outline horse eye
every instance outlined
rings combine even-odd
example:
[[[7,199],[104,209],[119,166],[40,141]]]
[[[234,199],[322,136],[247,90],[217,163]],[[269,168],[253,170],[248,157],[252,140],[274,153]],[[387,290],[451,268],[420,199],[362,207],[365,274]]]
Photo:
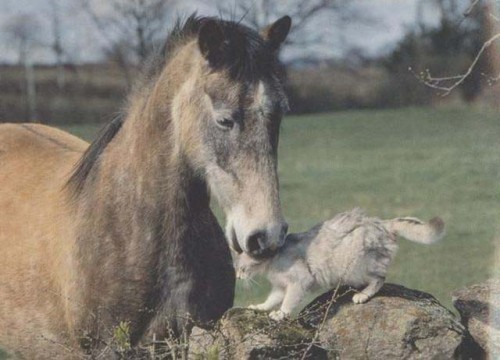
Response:
[[[217,124],[221,127],[227,130],[232,129],[234,126],[234,122],[232,119],[228,118],[217,119]]]

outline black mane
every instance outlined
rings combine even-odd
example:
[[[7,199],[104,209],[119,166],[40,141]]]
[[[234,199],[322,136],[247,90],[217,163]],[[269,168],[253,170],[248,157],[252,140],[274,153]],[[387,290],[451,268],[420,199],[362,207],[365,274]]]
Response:
[[[176,49],[196,37],[204,24],[208,21],[216,21],[223,32],[227,40],[225,49],[226,55],[223,62],[217,65],[222,69],[228,70],[230,75],[234,80],[241,81],[254,81],[254,80],[276,72],[280,70],[279,65],[275,51],[270,44],[263,39],[258,32],[238,22],[225,20],[213,17],[199,17],[194,13],[184,21],[178,19],[168,36],[164,46],[149,59],[144,76],[147,81],[156,78],[174,54]]]
[[[72,191],[73,195],[78,195],[82,190],[87,178],[95,164],[104,150],[121,128],[123,123],[123,116],[118,116],[101,129],[96,138],[87,149],[77,164],[74,171],[67,182],[67,186],[69,186]]]
[[[277,59],[276,51],[254,30],[237,22],[210,17],[198,17],[195,12],[184,21],[178,19],[170,32],[162,49],[151,55],[145,66],[143,73],[135,87],[135,91],[141,91],[149,84],[154,83],[178,48],[184,45],[197,36],[204,23],[210,20],[215,20],[223,31],[227,39],[226,43],[224,61],[217,65],[219,70],[227,70],[230,76],[237,81],[254,81],[274,74],[279,76],[281,72],[281,67]],[[122,127],[124,116],[119,116],[105,126],[83,155],[78,163],[67,184],[75,196],[80,193],[92,169],[105,149]]]

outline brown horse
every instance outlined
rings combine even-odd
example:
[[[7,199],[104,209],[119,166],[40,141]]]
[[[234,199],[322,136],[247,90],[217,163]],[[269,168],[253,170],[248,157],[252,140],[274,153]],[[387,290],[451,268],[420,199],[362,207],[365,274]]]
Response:
[[[172,31],[161,54],[154,59],[130,97],[125,115],[110,123],[91,145],[65,132],[41,125],[0,124],[0,346],[27,358],[69,358],[67,350],[91,352],[107,345],[116,326],[123,321],[130,323],[130,339],[133,346],[155,334],[157,339],[182,331],[188,318],[204,324],[219,318],[232,304],[234,293],[234,272],[224,235],[209,206],[209,192],[215,195],[227,217],[227,238],[233,249],[262,257],[283,243],[287,227],[282,217],[278,192],[277,151],[280,122],[287,105],[283,90],[277,52],[288,33],[291,22],[289,17],[281,18],[260,34],[235,22],[193,16]]]

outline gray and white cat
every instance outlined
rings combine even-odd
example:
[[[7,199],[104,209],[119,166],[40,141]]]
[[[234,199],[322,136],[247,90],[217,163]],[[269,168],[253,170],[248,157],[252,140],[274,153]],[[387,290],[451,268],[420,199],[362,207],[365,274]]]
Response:
[[[332,219],[317,225],[307,232],[288,235],[284,245],[271,259],[255,259],[244,253],[238,254],[234,258],[237,277],[241,279],[249,279],[258,274],[266,275],[272,285],[272,290],[265,302],[257,305],[249,305],[254,309],[268,311],[279,307],[279,309],[270,313],[271,318],[278,321],[290,315],[308,293],[319,290],[328,290],[340,284],[362,289],[353,296],[352,301],[357,304],[366,302],[377,293],[384,283],[388,268],[398,248],[397,235],[418,243],[429,244],[439,241],[444,235],[444,223],[438,216],[426,223],[416,218],[407,217],[383,220],[366,216],[359,208],[337,215]]]

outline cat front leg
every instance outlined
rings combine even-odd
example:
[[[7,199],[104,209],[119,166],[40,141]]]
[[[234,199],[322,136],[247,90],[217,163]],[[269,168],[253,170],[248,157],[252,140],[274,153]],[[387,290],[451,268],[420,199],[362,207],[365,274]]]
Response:
[[[368,285],[362,290],[358,293],[354,294],[352,299],[353,303],[357,304],[361,304],[366,302],[376,294],[384,284],[385,278],[380,277],[376,277],[372,279],[371,279]]]
[[[283,301],[279,310],[273,311],[269,314],[270,318],[276,321],[280,321],[287,317],[289,317],[293,311],[300,303],[304,298],[307,293],[307,285],[305,288],[303,284],[292,284],[287,287],[285,295]]]
[[[274,287],[264,303],[253,305],[249,305],[248,308],[256,310],[267,311],[271,310],[275,308],[281,304],[285,296],[285,292],[284,288]]]

